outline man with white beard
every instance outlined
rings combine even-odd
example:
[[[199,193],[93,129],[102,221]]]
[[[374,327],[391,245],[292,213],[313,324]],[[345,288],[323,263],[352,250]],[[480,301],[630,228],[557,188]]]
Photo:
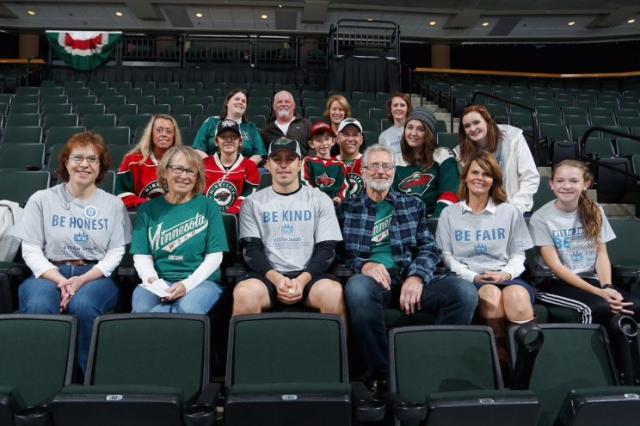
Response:
[[[347,200],[340,206],[339,213],[347,261],[355,273],[347,282],[344,290],[351,333],[367,369],[364,379],[369,382],[372,391],[380,391],[380,380],[385,381],[388,368],[388,345],[385,328],[384,309],[388,307],[399,307],[407,316],[422,311],[435,314],[435,324],[470,324],[477,302],[477,291],[473,284],[454,276],[435,275],[436,266],[440,260],[440,252],[429,229],[424,204],[420,199],[391,190],[395,171],[394,156],[388,147],[377,144],[368,148],[362,156],[362,166],[365,189],[360,195]]]
[[[304,117],[295,115],[295,102],[293,96],[290,92],[282,90],[274,95],[272,108],[273,110],[274,121],[268,123],[261,133],[267,151],[272,142],[282,137],[286,137],[295,140],[300,144],[304,157],[309,149],[308,142],[310,135],[310,122]]]

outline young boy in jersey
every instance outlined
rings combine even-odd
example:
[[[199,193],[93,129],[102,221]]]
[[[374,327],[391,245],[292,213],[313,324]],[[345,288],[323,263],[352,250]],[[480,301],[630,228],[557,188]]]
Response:
[[[330,125],[322,121],[318,121],[311,126],[311,138],[308,143],[310,148],[314,150],[316,155],[312,157],[305,157],[303,161],[302,174],[302,182],[311,187],[316,187],[329,196],[335,205],[339,205],[345,198],[348,187],[346,179],[346,168],[343,162],[335,159],[331,157],[331,150],[335,142],[335,134]]]

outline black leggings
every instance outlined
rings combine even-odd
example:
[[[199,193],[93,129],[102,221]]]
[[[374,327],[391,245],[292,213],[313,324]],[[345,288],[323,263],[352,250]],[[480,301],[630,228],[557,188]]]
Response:
[[[613,314],[607,301],[603,298],[594,294],[579,289],[558,279],[551,279],[537,286],[538,294],[538,299],[543,303],[565,307],[578,311],[581,315],[582,319],[582,323],[587,324],[593,323],[600,324],[607,326]],[[624,301],[633,302],[632,306],[625,308],[634,311],[634,319],[638,320],[640,317],[640,299],[617,287],[615,289],[623,295]],[[598,280],[588,278],[584,280],[595,286],[600,287]]]

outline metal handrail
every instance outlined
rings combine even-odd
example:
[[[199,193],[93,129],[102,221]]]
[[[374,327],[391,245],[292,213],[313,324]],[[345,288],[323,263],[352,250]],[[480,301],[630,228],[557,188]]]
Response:
[[[621,132],[619,131],[598,126],[594,126],[587,129],[587,130],[582,136],[579,143],[579,151],[582,160],[592,162],[598,166],[612,170],[631,178],[635,179],[636,181],[640,179],[640,175],[634,173],[630,173],[616,168],[604,162],[599,161],[597,158],[584,155],[587,140],[591,134],[599,131],[605,133],[633,140],[640,143],[640,136],[634,135],[630,133]]]

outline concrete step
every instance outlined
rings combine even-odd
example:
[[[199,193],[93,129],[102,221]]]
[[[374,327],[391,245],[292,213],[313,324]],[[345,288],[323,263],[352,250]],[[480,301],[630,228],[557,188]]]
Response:
[[[601,205],[605,214],[608,218],[615,217],[635,217],[636,212],[635,209],[635,205],[631,204],[608,204],[604,203],[599,205]]]

